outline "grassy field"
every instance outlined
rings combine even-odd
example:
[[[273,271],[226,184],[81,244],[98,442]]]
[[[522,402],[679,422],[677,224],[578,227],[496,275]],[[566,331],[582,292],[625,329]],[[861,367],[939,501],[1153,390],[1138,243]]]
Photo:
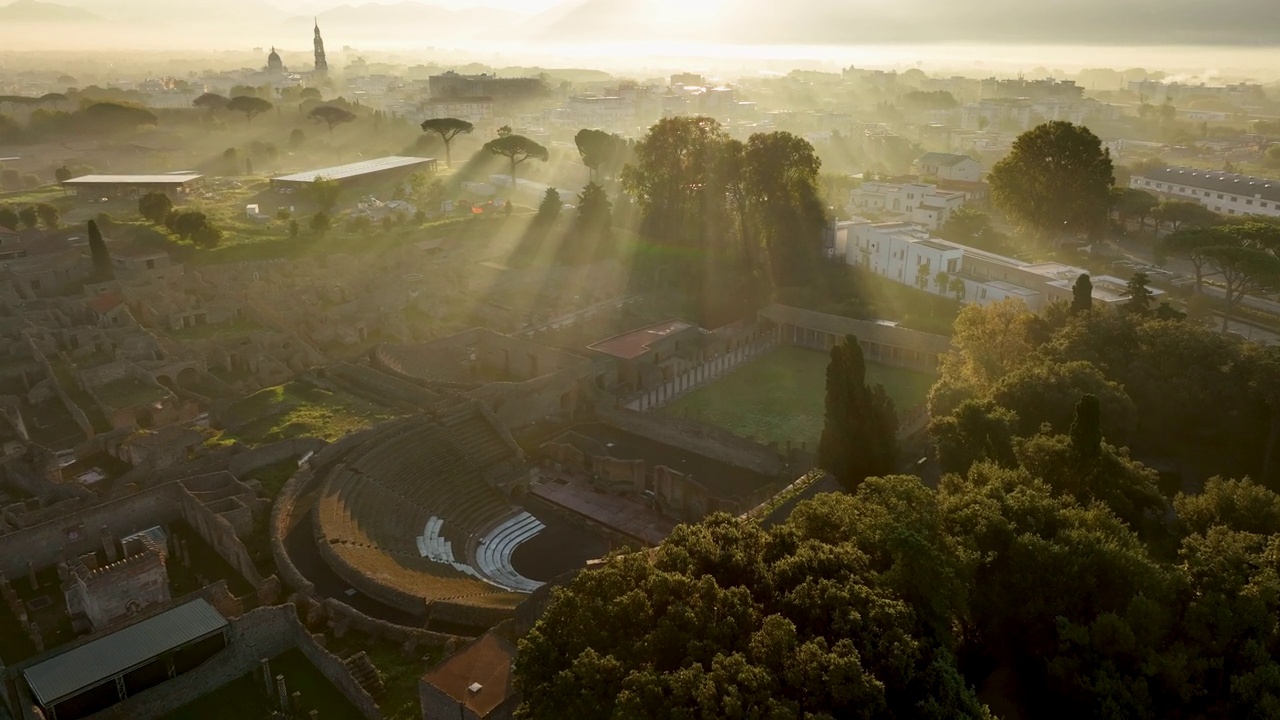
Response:
[[[723,427],[739,435],[767,442],[806,444],[809,450],[814,449],[821,434],[824,408],[825,374],[828,358],[824,353],[797,348],[782,347],[718,380],[666,406],[662,411],[696,419]],[[867,363],[868,383],[883,385],[900,413],[923,402],[934,380],[930,375],[874,363]]]
[[[223,434],[223,440],[239,440],[251,446],[297,437],[318,437],[332,442],[350,433],[367,428],[396,416],[393,411],[348,394],[330,392],[299,382],[291,382],[284,385],[264,389],[232,405],[222,416],[227,429]]]
[[[167,716],[166,720],[267,720],[277,708],[274,695],[268,697],[263,686],[261,674],[254,672],[235,681]],[[291,650],[271,660],[271,673],[284,675],[287,689],[290,694],[296,691],[301,693],[300,701],[305,711],[299,716],[306,717],[306,712],[315,709],[320,720],[359,720],[363,717],[327,679],[297,650]]]

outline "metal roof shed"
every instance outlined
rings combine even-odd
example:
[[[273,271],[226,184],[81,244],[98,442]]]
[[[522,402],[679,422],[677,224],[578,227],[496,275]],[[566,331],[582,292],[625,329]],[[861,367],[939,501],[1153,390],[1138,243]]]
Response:
[[[109,634],[73,648],[25,669],[23,674],[36,699],[45,709],[84,691],[113,680],[134,669],[143,666],[162,654],[225,632],[229,626],[228,621],[204,599],[196,599]]]
[[[340,183],[375,177],[396,171],[408,171],[424,165],[433,170],[437,160],[430,158],[399,156],[391,156],[272,178],[271,185],[277,188],[306,186],[321,178]]]

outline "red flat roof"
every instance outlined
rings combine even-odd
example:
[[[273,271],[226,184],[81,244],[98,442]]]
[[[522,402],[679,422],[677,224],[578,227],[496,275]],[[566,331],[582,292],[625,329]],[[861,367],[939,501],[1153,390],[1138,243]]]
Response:
[[[621,359],[632,359],[643,355],[654,342],[678,332],[694,327],[692,323],[680,320],[670,320],[624,333],[601,341],[589,346],[589,348]]]
[[[516,655],[513,645],[490,631],[447,658],[423,676],[424,680],[466,707],[478,717],[485,718],[514,692],[512,685],[512,663]]]

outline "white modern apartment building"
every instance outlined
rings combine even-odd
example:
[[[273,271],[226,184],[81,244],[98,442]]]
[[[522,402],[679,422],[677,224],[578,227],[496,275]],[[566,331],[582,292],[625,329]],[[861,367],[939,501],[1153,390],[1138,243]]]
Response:
[[[984,304],[1016,297],[1034,311],[1054,300],[1071,301],[1073,284],[1086,270],[1057,263],[1028,263],[935,238],[918,226],[903,222],[875,223],[861,219],[836,223],[834,229],[834,253],[848,264],[863,267],[875,274],[934,294],[955,297],[963,301]],[[1099,304],[1125,303],[1126,281],[1110,276],[1092,276],[1093,298]],[[1159,289],[1151,289],[1157,297],[1163,294]]]
[[[1280,217],[1280,181],[1232,173],[1180,167],[1168,167],[1130,178],[1130,187],[1143,190],[1164,198],[1197,202],[1214,211],[1226,215],[1256,215]]]
[[[903,221],[919,224],[935,232],[943,225],[954,210],[963,206],[966,196],[964,192],[940,190],[936,185],[919,183],[893,184],[872,181],[865,183],[851,192],[847,209],[854,214],[871,212],[879,214],[893,214]]]

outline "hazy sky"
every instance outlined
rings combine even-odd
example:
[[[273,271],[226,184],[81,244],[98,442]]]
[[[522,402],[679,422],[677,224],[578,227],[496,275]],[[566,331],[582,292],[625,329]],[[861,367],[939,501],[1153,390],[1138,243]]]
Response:
[[[487,7],[520,12],[537,12],[546,10],[567,0],[432,0],[430,4],[459,9],[479,7]],[[278,7],[294,12],[310,12],[343,4],[359,4],[351,0],[267,0]],[[385,4],[389,0],[382,0]],[[699,0],[690,0],[695,3]]]
[[[1280,74],[1280,0],[19,0],[0,0],[0,63],[5,51],[151,50],[245,52],[256,47],[279,47],[287,65],[306,66],[311,54],[311,15],[318,15],[331,56],[343,63],[342,48],[431,58],[447,52],[452,63],[461,55],[499,64],[560,63],[597,67],[657,59],[706,57],[752,69],[751,61],[790,58],[844,64],[968,66],[976,62],[1022,67],[1142,66],[1201,72],[1243,70],[1242,77]]]

